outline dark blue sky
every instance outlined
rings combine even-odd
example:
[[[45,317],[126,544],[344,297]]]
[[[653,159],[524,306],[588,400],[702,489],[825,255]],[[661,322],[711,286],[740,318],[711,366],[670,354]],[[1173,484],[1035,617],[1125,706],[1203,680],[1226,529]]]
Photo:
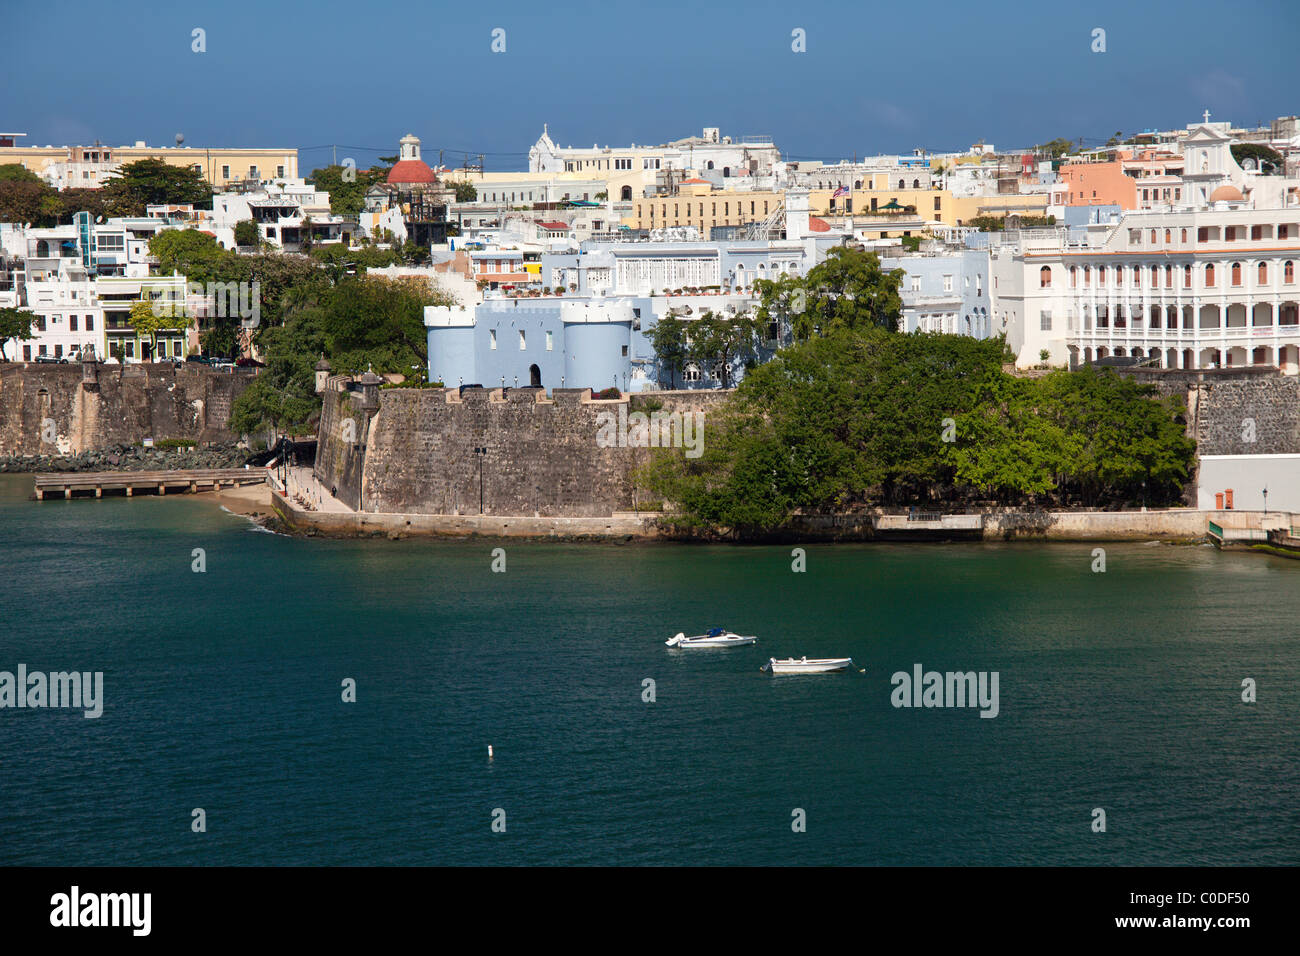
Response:
[[[717,125],[728,135],[770,134],[792,158],[836,158],[913,149],[962,149],[981,138],[1000,146],[1022,146],[1061,136],[1097,143],[1115,132],[1183,126],[1209,108],[1216,118],[1251,124],[1300,111],[1295,52],[1300,41],[1300,2],[1290,0],[1093,2],[1065,8],[1053,3],[938,0],[880,5],[826,0],[626,4],[585,0],[446,4],[425,0],[275,2],[23,2],[0,0],[0,74],[3,78],[0,130],[27,132],[26,144],[170,142],[182,131],[189,146],[297,146],[304,171],[330,161],[329,143],[364,167],[409,131],[423,138],[426,159],[459,163],[462,151],[487,153],[488,169],[519,169],[545,121],[560,145],[659,143]],[[206,29],[206,53],[192,53],[191,30]],[[807,31],[807,53],[791,52],[793,29]],[[1106,53],[1091,52],[1093,28],[1106,29]],[[492,29],[506,30],[506,53],[491,52]]]

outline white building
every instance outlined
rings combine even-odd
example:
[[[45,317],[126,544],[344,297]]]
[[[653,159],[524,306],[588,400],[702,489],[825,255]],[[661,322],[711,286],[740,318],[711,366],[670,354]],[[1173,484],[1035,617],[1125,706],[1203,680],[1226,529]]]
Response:
[[[995,332],[1004,331],[1021,367],[1037,364],[1045,351],[1051,364],[1084,363],[1107,357],[1136,358],[1167,368],[1237,367],[1249,364],[1278,366],[1288,374],[1300,373],[1300,208],[1251,209],[1234,187],[1224,185],[1207,196],[1214,209],[1129,213],[1116,225],[1098,227],[1072,239],[1066,230],[1033,230],[993,237],[990,246]]]

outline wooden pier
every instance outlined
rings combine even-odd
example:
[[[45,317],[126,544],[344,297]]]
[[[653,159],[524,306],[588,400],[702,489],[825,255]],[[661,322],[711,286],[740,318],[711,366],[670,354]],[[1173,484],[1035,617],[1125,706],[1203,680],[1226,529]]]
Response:
[[[156,471],[134,471],[45,473],[35,475],[35,496],[39,501],[51,497],[73,498],[78,495],[99,498],[106,492],[122,492],[128,497],[138,494],[165,495],[169,490],[182,493],[195,493],[203,491],[220,491],[222,487],[266,483],[267,471],[260,467],[244,468]]]

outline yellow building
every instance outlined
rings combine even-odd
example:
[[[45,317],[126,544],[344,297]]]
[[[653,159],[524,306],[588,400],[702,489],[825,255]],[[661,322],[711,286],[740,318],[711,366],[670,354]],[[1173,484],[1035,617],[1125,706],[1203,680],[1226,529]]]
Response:
[[[623,224],[635,229],[654,229],[675,226],[694,226],[706,239],[710,234],[710,228],[717,226],[734,226],[763,221],[783,203],[785,193],[772,191],[716,190],[705,180],[693,179],[682,182],[676,194],[637,199],[632,202],[632,214],[623,220]]]
[[[299,176],[297,149],[251,149],[176,147],[149,147],[141,142],[131,146],[37,146],[0,145],[0,165],[18,164],[41,176],[52,163],[63,166],[60,182],[98,188],[107,177],[103,174],[113,167],[145,159],[159,159],[173,166],[194,168],[214,187],[220,188],[249,179],[261,180],[294,179]]]
[[[880,174],[865,182],[862,189],[854,189],[837,198],[832,190],[813,190],[810,194],[811,207],[821,215],[842,216],[847,214],[866,216],[878,213],[902,213],[911,208],[922,220],[939,222],[954,226],[969,224],[970,220],[981,215],[1003,216],[1010,213],[1044,215],[1048,198],[1046,194],[955,197],[947,190],[910,188],[911,177],[907,179],[908,188],[885,185],[886,175]],[[882,188],[870,188],[869,183],[878,179]],[[896,183],[897,176],[889,180]]]

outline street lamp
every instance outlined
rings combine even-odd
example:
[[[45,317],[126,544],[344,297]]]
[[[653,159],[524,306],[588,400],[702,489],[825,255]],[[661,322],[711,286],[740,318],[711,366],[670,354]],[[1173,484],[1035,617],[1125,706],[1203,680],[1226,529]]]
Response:
[[[1268,512],[1267,503],[1268,490],[1265,486],[1263,490],[1264,508],[1264,513],[1266,516]]]
[[[474,452],[478,460],[479,466],[480,488],[480,515],[484,515],[484,490],[483,467],[484,458],[488,449],[485,447],[475,447]]]

